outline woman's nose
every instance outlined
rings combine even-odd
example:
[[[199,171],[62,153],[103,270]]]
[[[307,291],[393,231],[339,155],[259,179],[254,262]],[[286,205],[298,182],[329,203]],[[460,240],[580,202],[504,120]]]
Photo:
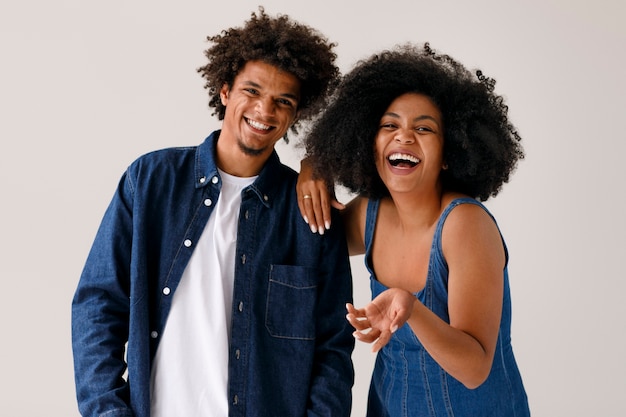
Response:
[[[394,140],[399,143],[406,144],[410,144],[415,142],[415,139],[412,134],[403,130],[398,130],[394,136]]]

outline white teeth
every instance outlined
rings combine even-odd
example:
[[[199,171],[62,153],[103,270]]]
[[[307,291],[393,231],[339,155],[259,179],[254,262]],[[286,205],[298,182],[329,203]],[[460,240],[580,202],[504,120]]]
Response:
[[[391,161],[400,160],[404,160],[412,162],[416,164],[417,164],[421,161],[419,159],[411,155],[402,153],[395,153],[390,155],[388,158]]]
[[[247,122],[253,127],[260,130],[269,130],[271,126],[266,125],[252,120],[251,119],[247,119]]]

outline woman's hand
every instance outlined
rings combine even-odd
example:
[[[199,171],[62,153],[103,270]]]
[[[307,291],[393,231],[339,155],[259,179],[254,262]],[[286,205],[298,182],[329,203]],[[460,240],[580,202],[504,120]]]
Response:
[[[348,303],[346,307],[348,311],[347,319],[356,330],[353,334],[357,340],[368,343],[376,342],[373,346],[373,352],[377,352],[389,342],[391,335],[407,321],[411,315],[416,299],[414,295],[407,291],[397,288],[390,288],[380,294],[366,306],[360,309],[356,309],[352,304]]]
[[[328,186],[324,180],[315,178],[312,167],[308,159],[304,158],[301,162],[301,168],[296,187],[298,201],[298,205],[304,220],[310,227],[312,232],[323,234],[325,230],[330,228],[331,224],[331,206],[339,209],[343,209],[344,205],[338,202],[334,194],[330,191]]]

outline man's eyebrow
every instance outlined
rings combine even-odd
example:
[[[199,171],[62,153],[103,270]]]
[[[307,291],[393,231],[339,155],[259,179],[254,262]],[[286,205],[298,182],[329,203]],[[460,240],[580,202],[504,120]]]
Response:
[[[296,94],[291,93],[281,93],[280,96],[283,97],[289,98],[298,102],[299,98]],[[243,84],[259,89],[262,89],[262,86],[257,83],[253,81],[244,81]]]
[[[243,83],[250,86],[257,88],[261,88],[261,85],[260,85],[253,81],[244,81]]]
[[[283,97],[288,98],[292,100],[297,102],[300,100],[298,96],[296,94],[288,93],[284,93],[280,95]]]

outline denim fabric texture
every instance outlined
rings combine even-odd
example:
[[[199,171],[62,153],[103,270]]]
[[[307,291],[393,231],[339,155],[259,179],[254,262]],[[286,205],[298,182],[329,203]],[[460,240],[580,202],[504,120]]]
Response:
[[[486,381],[476,389],[469,389],[443,370],[424,348],[407,323],[395,332],[390,341],[379,353],[376,359],[370,388],[367,417],[526,417],[530,415],[527,397],[513,353],[510,340],[511,306],[508,273],[505,266],[503,275],[504,285],[503,308],[496,350],[491,371]],[[441,246],[441,234],[445,220],[452,209],[460,204],[477,204],[489,213],[483,205],[471,198],[461,198],[453,201],[446,207],[438,222],[432,244],[428,274],[425,287],[415,295],[423,304],[449,324],[447,283],[448,270]],[[370,283],[373,298],[388,288],[376,280],[371,265],[371,255],[372,241],[379,204],[378,200],[371,200],[368,205],[366,224],[366,250],[365,263],[371,274]]]
[[[354,342],[351,327],[345,318],[345,303],[352,301],[352,281],[346,244],[340,217],[333,211],[333,227],[323,235],[313,234],[300,215],[295,188],[297,173],[281,163],[275,151],[254,183],[243,190],[238,227],[229,367],[230,416],[349,416],[354,375],[351,359]],[[72,337],[77,395],[80,412],[85,417],[150,416],[149,386],[152,361],[167,319],[173,295],[198,240],[220,195],[221,180],[214,161],[215,145],[220,133],[216,130],[198,147],[171,148],[146,154],[132,163],[122,177],[102,221],[89,254],[72,302]]]

